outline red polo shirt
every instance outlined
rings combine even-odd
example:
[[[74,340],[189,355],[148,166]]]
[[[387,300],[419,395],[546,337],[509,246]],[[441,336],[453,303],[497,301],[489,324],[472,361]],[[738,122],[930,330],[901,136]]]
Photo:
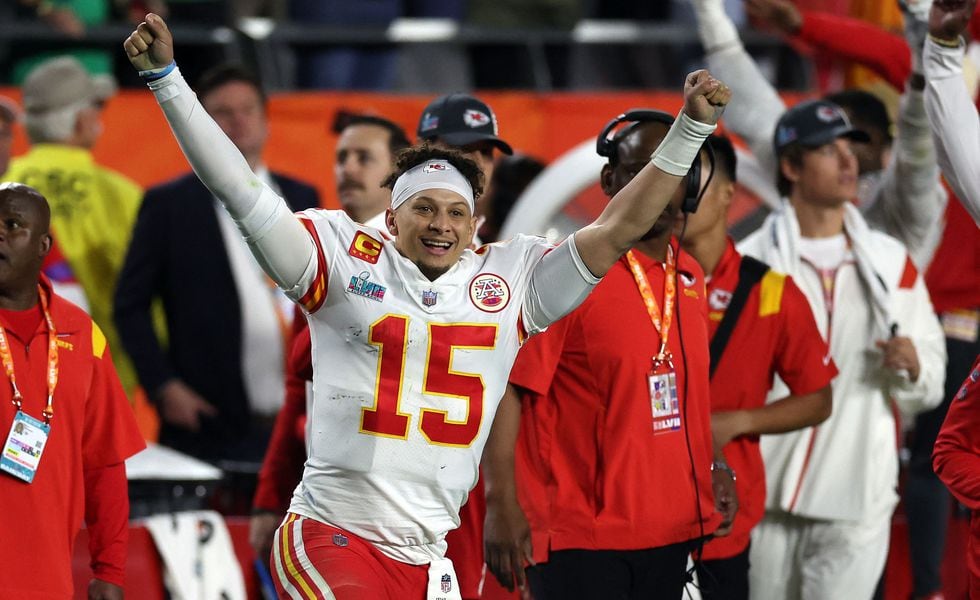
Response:
[[[710,384],[712,412],[762,408],[772,385],[774,374],[778,374],[794,395],[812,393],[828,385],[837,373],[825,343],[816,327],[808,301],[790,277],[770,270],[751,290]],[[708,560],[732,557],[744,551],[748,545],[751,530],[763,516],[766,494],[764,465],[759,448],[759,436],[742,436],[730,442],[723,449],[727,462],[737,472],[736,489],[740,505],[730,535],[713,540],[704,547],[704,558]],[[709,334],[714,337],[737,285],[742,257],[735,249],[733,241],[729,239],[727,247],[708,284]]]
[[[708,391],[708,350],[703,273],[691,256],[681,252],[678,258],[678,306],[668,338],[676,369],[681,415],[687,413],[680,430],[654,433],[648,378],[660,341],[625,258],[618,261],[580,307],[528,342],[519,354],[509,380],[531,394],[524,404],[516,462],[520,500],[531,524],[535,561],[546,561],[548,550],[577,549],[631,550],[659,547],[692,539],[715,530],[722,517],[715,511],[710,470],[712,455]],[[634,251],[649,280],[659,305],[663,308],[664,266]],[[696,495],[687,441],[689,437],[697,483]]]
[[[104,335],[84,311],[52,293],[43,280],[50,302],[50,311],[58,338],[58,380],[53,399],[53,416],[50,433],[33,482],[29,484],[0,471],[0,497],[4,506],[0,513],[0,589],[4,597],[65,600],[73,595],[71,561],[73,544],[86,512],[85,482],[89,472],[119,464],[144,447],[132,411],[116,375]],[[27,343],[8,330],[8,334],[18,387],[24,396],[23,411],[40,420],[47,396],[48,328],[43,318]],[[125,560],[126,519],[129,513],[124,485],[116,505],[124,507],[119,524],[103,522],[95,533],[111,551],[96,558],[96,576],[123,583],[116,578],[100,574],[100,569],[121,575]],[[16,410],[11,401],[11,384],[0,370],[0,431],[4,442],[11,429]],[[92,486],[93,493],[119,493],[116,487]],[[100,503],[110,503],[113,499],[99,498]]]

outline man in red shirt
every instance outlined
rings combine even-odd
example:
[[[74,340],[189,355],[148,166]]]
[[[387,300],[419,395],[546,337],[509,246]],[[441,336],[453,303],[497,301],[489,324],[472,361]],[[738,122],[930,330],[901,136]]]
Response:
[[[487,496],[487,563],[503,584],[512,584],[511,573],[523,584],[520,560],[529,551],[520,534],[524,510],[529,521],[533,563],[527,572],[535,598],[681,597],[686,578],[686,558],[699,541],[730,524],[736,509],[731,471],[713,450],[708,389],[708,331],[703,272],[694,259],[670,241],[673,224],[690,192],[683,182],[655,226],[610,271],[581,306],[523,347],[510,375],[511,384],[525,393],[516,461],[507,461],[507,423],[513,430],[514,403],[500,406],[483,464]],[[636,111],[623,120],[633,122],[610,137],[599,136],[600,153],[610,158],[599,179],[609,198],[630,182],[665,136],[671,117]],[[516,495],[511,473],[516,470]]]
[[[708,141],[715,157],[713,175],[696,212],[687,218],[681,246],[697,260],[706,273],[711,359],[711,385],[712,428],[715,443],[722,447],[727,462],[737,474],[736,486],[740,507],[729,536],[714,539],[704,547],[698,574],[703,599],[748,599],[748,557],[751,528],[762,518],[765,506],[765,472],[759,445],[760,434],[777,434],[819,424],[831,414],[831,381],[837,372],[817,327],[805,296],[788,276],[769,270],[766,264],[739,254],[726,230],[728,207],[734,194],[736,155],[729,139],[713,135]],[[775,402],[765,403],[776,373],[788,392]]]
[[[89,586],[90,600],[122,600],[129,510],[124,460],[145,447],[121,386],[102,332],[83,311],[52,292],[49,281],[40,274],[41,265],[51,246],[48,202],[35,189],[16,183],[0,184],[0,357],[8,383],[0,386],[0,429],[5,440],[0,458],[0,494],[4,508],[0,513],[0,589],[4,598],[63,599],[72,598],[72,546],[83,519],[88,524],[94,577]]]
[[[934,465],[936,473],[958,500],[972,510],[971,533],[968,546],[967,562],[970,573],[969,591],[971,600],[980,600],[980,437],[976,436],[980,428],[980,356],[978,356],[969,375],[951,404],[945,421],[937,439],[934,452]]]

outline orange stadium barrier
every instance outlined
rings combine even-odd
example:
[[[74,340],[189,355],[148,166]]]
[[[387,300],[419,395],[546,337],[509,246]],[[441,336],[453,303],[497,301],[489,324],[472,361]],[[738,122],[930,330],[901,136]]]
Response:
[[[334,195],[333,151],[336,140],[331,128],[334,116],[339,109],[381,115],[398,123],[413,137],[419,115],[432,96],[321,92],[276,94],[269,100],[270,134],[265,156],[268,167],[314,184],[319,189],[324,207],[339,208]],[[497,113],[501,134],[516,150],[549,162],[581,141],[594,137],[608,120],[624,110],[635,107],[649,107],[675,112],[682,106],[682,95],[672,92],[628,93],[570,93],[480,92],[480,97],[489,103]],[[129,176],[145,187],[160,183],[189,169],[159,109],[149,92],[128,90],[109,101],[103,119],[105,131],[94,150],[98,161]],[[17,155],[26,151],[28,145],[22,128],[15,135],[13,153]],[[0,87],[0,93],[20,101],[19,89]]]

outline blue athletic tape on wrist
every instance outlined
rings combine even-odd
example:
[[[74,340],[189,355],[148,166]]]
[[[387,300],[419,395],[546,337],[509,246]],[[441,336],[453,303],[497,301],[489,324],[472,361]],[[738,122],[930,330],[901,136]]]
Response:
[[[162,78],[172,72],[176,67],[175,61],[173,61],[169,64],[161,69],[156,69],[141,71],[139,71],[139,76],[146,82],[151,82]]]

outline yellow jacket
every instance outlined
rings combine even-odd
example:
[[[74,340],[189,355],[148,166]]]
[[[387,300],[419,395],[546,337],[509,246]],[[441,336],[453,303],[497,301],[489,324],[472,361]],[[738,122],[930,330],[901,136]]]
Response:
[[[137,184],[125,176],[96,164],[90,151],[82,148],[53,144],[36,144],[28,153],[12,160],[8,171],[1,177],[0,181],[17,181],[38,189],[48,201],[51,209],[52,233],[88,299],[92,318],[104,332],[111,348],[116,369],[127,393],[131,393],[138,383],[131,361],[124,351],[112,319],[112,301],[117,278],[122,266],[143,192]]]

